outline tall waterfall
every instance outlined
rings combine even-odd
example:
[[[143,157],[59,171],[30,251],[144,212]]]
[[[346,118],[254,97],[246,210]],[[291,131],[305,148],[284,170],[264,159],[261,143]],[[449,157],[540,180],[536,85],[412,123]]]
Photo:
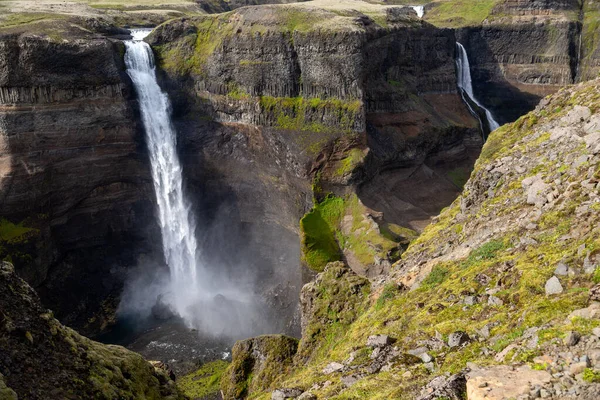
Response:
[[[424,6],[420,5],[422,6],[410,6],[410,8],[411,8],[416,12],[418,17],[421,18],[423,17],[424,13]]]
[[[461,44],[457,42],[457,56],[456,60],[457,72],[457,83],[462,95],[469,98],[464,100],[473,115],[474,114],[482,122],[478,114],[471,106],[468,100],[477,105],[480,109],[484,111],[490,131],[493,131],[500,126],[493,116],[491,112],[478,101],[473,92],[471,75],[470,70],[470,66],[466,50]]]
[[[179,315],[185,316],[188,308],[197,296],[203,282],[198,280],[197,247],[194,217],[183,190],[181,165],[176,150],[176,134],[170,119],[170,105],[167,95],[161,91],[156,78],[153,54],[149,45],[141,40],[148,35],[149,30],[135,30],[132,32],[133,40],[125,41],[126,49],[125,60],[128,74],[132,80],[138,95],[143,125],[145,129],[151,164],[151,170],[158,207],[158,215],[162,238],[163,252],[170,271],[171,283],[169,303]]]

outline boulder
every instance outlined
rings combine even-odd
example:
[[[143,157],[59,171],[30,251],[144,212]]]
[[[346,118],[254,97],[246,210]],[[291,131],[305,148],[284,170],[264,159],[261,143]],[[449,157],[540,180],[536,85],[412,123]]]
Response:
[[[591,288],[589,294],[589,300],[592,302],[600,302],[600,284],[597,284]]]
[[[277,389],[271,393],[271,400],[278,400],[295,399],[302,395],[303,391],[299,389],[295,388],[284,388],[280,389]]]
[[[376,348],[382,348],[392,344],[395,342],[395,339],[390,337],[386,335],[373,335],[368,337],[366,345],[369,347]]]
[[[559,294],[563,292],[563,288],[560,282],[556,276],[553,276],[546,282],[545,287],[545,291],[546,295],[550,295]]]
[[[329,374],[342,371],[345,367],[343,364],[336,362],[330,362],[322,371],[323,374]]]
[[[563,341],[566,346],[575,346],[579,341],[581,337],[581,333],[574,331],[569,331],[565,337]]]
[[[452,348],[455,347],[461,346],[471,341],[471,340],[468,334],[462,331],[458,331],[449,335],[448,342],[448,346]]]
[[[557,266],[554,272],[554,274],[560,276],[564,276],[568,275],[568,271],[569,269],[567,265],[565,263],[561,262],[557,265]]]
[[[420,397],[419,395],[418,400],[432,400],[437,399],[460,400],[465,399],[466,387],[466,378],[463,372],[449,376],[439,376],[430,381],[422,391]]]

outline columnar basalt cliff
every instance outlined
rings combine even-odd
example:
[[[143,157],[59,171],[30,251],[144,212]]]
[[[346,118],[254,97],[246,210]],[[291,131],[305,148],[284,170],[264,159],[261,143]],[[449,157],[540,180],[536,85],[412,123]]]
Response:
[[[390,8],[372,17],[354,10],[349,16],[322,9],[278,6],[243,8],[233,13],[169,22],[156,29],[149,39],[164,70],[164,82],[181,113],[178,119],[188,150],[198,142],[198,135],[209,138],[207,125],[197,119],[212,119],[236,133],[250,151],[244,155],[242,146],[234,145],[240,159],[248,159],[278,173],[302,201],[285,219],[294,223],[310,203],[307,184],[311,180],[317,201],[323,200],[318,194],[331,190],[343,194],[384,170],[395,170],[391,175],[361,191],[361,201],[407,224],[414,223],[416,229],[423,228],[423,222],[456,195],[458,188],[444,174],[458,165],[468,167],[481,142],[476,122],[461,102],[456,90],[454,63],[454,33],[421,23],[410,9]],[[405,208],[417,210],[402,219],[388,209],[379,209],[378,189],[394,179],[407,184],[442,187],[445,194],[425,210],[404,198]],[[447,162],[447,169],[422,175],[411,174],[426,162],[434,167]],[[216,164],[223,176],[231,175],[227,168],[235,168],[236,161],[229,157]],[[224,152],[214,149],[206,159],[213,159]],[[266,182],[262,185],[273,194],[272,183]],[[203,153],[210,153],[203,140]]]
[[[0,208],[7,236],[1,238],[0,253],[14,262],[18,273],[38,289],[46,305],[55,310],[61,319],[83,329],[97,330],[111,317],[124,280],[124,268],[135,264],[138,253],[151,251],[155,229],[153,221],[153,195],[147,163],[133,109],[129,103],[130,89],[123,73],[122,44],[71,28],[62,39],[20,32],[7,33],[0,35],[0,137],[1,145]]]

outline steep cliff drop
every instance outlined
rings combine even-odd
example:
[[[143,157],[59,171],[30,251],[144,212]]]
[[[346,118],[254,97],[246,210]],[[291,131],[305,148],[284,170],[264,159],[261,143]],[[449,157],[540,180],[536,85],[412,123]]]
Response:
[[[498,128],[500,125],[494,118],[491,112],[477,100],[474,94],[472,84],[469,61],[466,51],[462,44],[456,42],[457,52],[456,63],[457,71],[457,83],[464,100],[472,114],[480,120],[481,128],[485,136],[490,132]],[[489,132],[486,132],[486,127],[484,126],[484,122],[478,112],[472,107],[474,105],[484,112],[487,128],[489,128]]]
[[[150,30],[133,30],[133,40],[126,41],[126,51],[125,60],[128,74],[132,80],[138,96],[142,121],[145,130],[158,209],[158,218],[161,231],[164,257],[169,269],[169,280],[161,285],[152,293],[134,288],[129,289],[140,293],[126,293],[125,300],[135,303],[147,302],[149,297],[154,309],[158,306],[163,314],[175,314],[183,319],[187,327],[216,336],[236,337],[249,334],[256,324],[260,308],[259,303],[250,293],[227,277],[220,276],[218,271],[212,271],[206,263],[202,261],[196,236],[195,217],[184,191],[182,168],[176,149],[176,133],[171,121],[169,99],[159,86],[156,78],[154,58],[150,46],[142,41]]]

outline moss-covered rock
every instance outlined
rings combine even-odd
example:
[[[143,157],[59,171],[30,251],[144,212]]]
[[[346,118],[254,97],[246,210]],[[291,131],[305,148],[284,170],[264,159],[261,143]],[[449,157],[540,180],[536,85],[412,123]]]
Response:
[[[368,280],[357,275],[342,262],[332,262],[327,265],[322,273],[318,274],[314,281],[304,286],[301,293],[302,319],[302,335],[297,356],[298,362],[302,363],[313,356],[318,349],[325,350],[334,342],[335,338],[343,334],[348,327],[364,309],[367,303],[370,285]]]
[[[265,335],[240,341],[235,344],[232,351],[232,361],[223,375],[221,382],[221,389],[225,399],[244,399],[254,393],[270,389],[277,378],[286,375],[291,368],[294,356],[298,347],[298,340],[284,335]]]
[[[92,398],[101,399],[182,399],[174,383],[164,371],[156,369],[139,355],[120,346],[106,345],[90,340],[59,323],[49,310],[43,309],[36,294],[22,279],[16,275],[11,264],[3,262],[0,266],[0,348],[11,349],[0,360],[0,389],[0,396],[11,396],[13,390],[19,398],[38,399],[56,398],[67,399]]]
[[[417,234],[409,229],[392,224],[385,223],[379,214],[365,207],[356,195],[350,195],[343,197],[329,195],[314,206],[300,221],[302,260],[310,269],[321,273],[327,263],[344,259],[357,274],[364,276],[376,276],[388,271],[391,263],[395,262]]]

